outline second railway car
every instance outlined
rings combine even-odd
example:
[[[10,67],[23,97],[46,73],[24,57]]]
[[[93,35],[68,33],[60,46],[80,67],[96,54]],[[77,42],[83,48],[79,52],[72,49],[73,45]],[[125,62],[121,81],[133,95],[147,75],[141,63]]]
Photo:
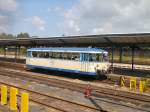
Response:
[[[56,47],[53,47],[49,48],[32,48],[27,50],[27,54],[26,63],[27,68],[32,69],[37,68],[41,68],[51,70],[61,71],[68,72],[77,73],[87,75],[91,75],[96,76],[105,75],[109,69],[110,65],[108,61],[108,52],[98,48],[68,48]]]

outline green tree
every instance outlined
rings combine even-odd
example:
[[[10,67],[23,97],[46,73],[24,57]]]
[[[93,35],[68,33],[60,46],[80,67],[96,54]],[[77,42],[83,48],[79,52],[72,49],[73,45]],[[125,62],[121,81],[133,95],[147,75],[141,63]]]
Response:
[[[14,38],[16,37],[11,34],[9,34],[8,33],[7,38]]]
[[[18,37],[16,38],[30,38],[29,34],[27,33],[22,33],[22,32],[16,36]]]
[[[11,34],[1,33],[0,35],[0,39],[9,39],[14,38],[16,37]]]

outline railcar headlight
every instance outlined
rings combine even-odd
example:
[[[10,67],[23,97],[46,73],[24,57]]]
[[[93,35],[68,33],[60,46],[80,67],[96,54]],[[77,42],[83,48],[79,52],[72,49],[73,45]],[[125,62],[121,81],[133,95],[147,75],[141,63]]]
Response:
[[[97,65],[93,68],[95,68],[95,70],[99,69],[99,65]]]

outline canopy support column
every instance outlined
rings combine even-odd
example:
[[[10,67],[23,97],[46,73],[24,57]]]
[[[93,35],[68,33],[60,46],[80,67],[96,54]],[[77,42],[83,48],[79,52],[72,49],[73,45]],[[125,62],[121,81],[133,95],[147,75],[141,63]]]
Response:
[[[18,46],[18,60],[20,57],[20,46]]]
[[[111,51],[111,64],[113,70],[114,58],[114,46],[112,46]]]
[[[134,71],[134,56],[135,48],[136,47],[132,46],[132,71]]]
[[[17,60],[17,52],[18,48],[19,47],[15,46],[15,63]]]
[[[6,57],[6,47],[3,47],[4,53],[4,57]]]
[[[119,62],[122,63],[122,57],[123,49],[124,48],[120,47],[120,52],[119,56],[120,54],[119,58]]]

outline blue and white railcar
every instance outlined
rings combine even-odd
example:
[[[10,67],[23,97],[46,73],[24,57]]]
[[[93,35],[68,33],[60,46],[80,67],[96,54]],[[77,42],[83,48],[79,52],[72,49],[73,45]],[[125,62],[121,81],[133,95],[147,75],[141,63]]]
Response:
[[[108,61],[108,52],[98,48],[71,48],[53,47],[49,48],[32,48],[27,50],[27,54],[26,63],[27,68],[32,69],[36,68],[40,68],[52,70],[62,71],[67,72],[78,73],[88,75],[99,76],[99,75],[107,73],[107,72],[109,69],[110,65]]]

